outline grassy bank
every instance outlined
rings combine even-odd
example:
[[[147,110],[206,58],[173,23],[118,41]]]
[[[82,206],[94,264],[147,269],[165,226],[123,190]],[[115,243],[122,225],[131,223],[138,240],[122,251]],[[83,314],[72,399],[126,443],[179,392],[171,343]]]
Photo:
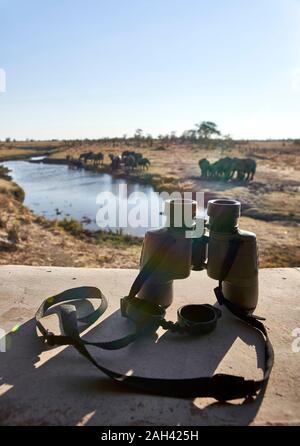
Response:
[[[12,142],[0,143],[0,162],[4,161],[15,160],[23,160],[31,158],[29,157],[51,155],[63,150],[63,147],[61,143],[53,142],[16,142]]]
[[[12,196],[16,199],[21,202],[23,202],[25,197],[25,194],[22,188],[17,184],[12,181],[10,176],[9,174],[9,170],[5,167],[0,165],[0,193],[7,194]]]
[[[13,264],[49,266],[108,267],[130,268],[137,267],[142,241],[136,238],[119,234],[115,235],[101,231],[93,233],[84,229],[80,223],[73,220],[65,221],[50,221],[42,217],[37,217],[9,193],[0,192],[0,264]]]
[[[123,234],[120,230],[119,232],[115,232],[107,230],[98,230],[92,231],[85,228],[83,224],[79,221],[75,219],[71,218],[65,218],[62,220],[49,220],[44,217],[36,216],[35,222],[45,228],[61,229],[66,233],[70,234],[75,237],[87,240],[92,240],[99,243],[104,242],[110,242],[114,245],[119,246],[122,248],[128,246],[141,246],[141,238],[133,236],[128,234]]]
[[[18,201],[23,202],[25,197],[25,194],[22,188],[14,182],[3,179],[0,178],[0,193],[11,195],[18,200]]]
[[[106,173],[111,175],[117,179],[122,179],[127,182],[135,182],[140,184],[152,186],[156,192],[160,192],[165,191],[170,193],[176,191],[183,191],[184,189],[179,179],[171,176],[164,176],[155,172],[143,171],[142,170],[125,172],[121,170],[112,171],[110,165],[105,164],[100,166],[86,165],[85,164],[84,169],[94,171],[100,173]],[[57,160],[58,164],[61,161]]]
[[[35,215],[23,204],[24,192],[16,183],[12,182],[7,169],[0,165],[0,264],[14,264],[56,266],[120,267],[126,268],[131,267],[138,267],[139,258],[142,240],[125,234],[102,231],[90,231],[84,228],[81,223],[73,219],[56,220],[52,221]]]
[[[35,215],[10,193],[0,191],[0,264],[15,264],[53,266],[75,266],[98,267],[138,268],[142,242],[140,238],[103,231],[90,231],[85,229],[80,222],[70,219],[50,221],[44,218]],[[241,228],[253,231],[257,234],[260,256],[260,267],[299,266],[300,262],[300,252],[298,248],[300,244],[300,235],[297,227],[287,227],[279,222],[269,222],[259,221],[243,216],[240,222]],[[8,246],[1,244],[1,240],[9,240]]]

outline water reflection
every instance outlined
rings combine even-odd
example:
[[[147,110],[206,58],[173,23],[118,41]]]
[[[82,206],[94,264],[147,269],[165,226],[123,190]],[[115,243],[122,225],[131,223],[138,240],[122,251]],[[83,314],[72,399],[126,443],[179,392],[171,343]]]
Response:
[[[148,208],[148,218],[145,227],[130,227],[122,228],[122,232],[142,237],[149,227],[160,226],[163,222],[163,217],[158,214],[163,208],[163,202],[154,191],[152,187],[135,183],[126,183],[127,189],[126,195],[119,195],[120,184],[124,184],[124,180],[116,179],[107,174],[101,174],[90,171],[71,169],[64,165],[55,165],[39,163],[32,163],[25,161],[10,161],[3,164],[11,170],[10,176],[25,190],[25,199],[24,204],[38,215],[51,219],[74,218],[83,222],[85,227],[92,230],[99,229],[96,220],[100,207],[100,202],[95,202],[98,194],[104,192],[109,193],[108,204],[112,204],[114,196],[118,204],[124,205],[128,196],[134,193],[143,193],[144,198],[140,197],[139,205],[144,209]],[[156,208],[149,208],[149,202],[152,195],[158,199]],[[128,214],[135,204],[129,202]],[[117,215],[118,219],[123,216]],[[157,224],[153,225],[156,219]]]

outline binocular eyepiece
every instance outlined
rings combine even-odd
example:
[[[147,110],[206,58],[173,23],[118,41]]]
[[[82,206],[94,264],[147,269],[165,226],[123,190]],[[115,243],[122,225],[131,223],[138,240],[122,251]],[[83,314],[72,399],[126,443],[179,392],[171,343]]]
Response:
[[[163,256],[163,259],[139,292],[138,297],[160,305],[165,308],[169,306],[173,299],[173,280],[188,278],[192,269],[199,270],[206,269],[210,278],[223,282],[222,288],[224,296],[242,310],[251,313],[256,308],[258,297],[258,258],[256,238],[254,233],[239,229],[238,220],[241,214],[241,205],[239,201],[227,199],[217,199],[208,201],[207,208],[208,223],[203,221],[203,229],[202,234],[193,236],[193,230],[197,227],[196,220],[197,201],[191,200],[169,200],[165,203],[166,225],[162,228],[147,231],[144,239],[140,263],[141,268],[155,254],[159,257]],[[163,249],[164,241],[171,236],[174,241],[166,253]]]
[[[231,232],[238,227],[238,220],[241,214],[241,204],[238,200],[222,199],[217,199],[208,201],[207,210],[207,214],[209,217],[209,226],[212,231],[217,232]]]

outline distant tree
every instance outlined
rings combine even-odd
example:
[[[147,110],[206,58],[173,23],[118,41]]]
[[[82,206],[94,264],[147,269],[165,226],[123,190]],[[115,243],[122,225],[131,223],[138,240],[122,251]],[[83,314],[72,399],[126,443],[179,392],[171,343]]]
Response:
[[[199,139],[203,139],[207,140],[214,136],[222,135],[221,134],[221,133],[218,129],[216,124],[213,122],[207,121],[203,121],[199,124],[196,124],[196,132],[199,138]]]
[[[135,131],[135,133],[134,137],[137,139],[141,139],[143,136],[143,130],[139,128]]]
[[[5,140],[6,143],[7,141],[7,143],[11,142],[11,138],[9,137],[8,136]]]
[[[223,135],[223,137],[222,138],[217,140],[215,146],[215,148],[220,150],[222,156],[224,152],[232,148],[234,143],[232,137],[229,135]],[[212,144],[212,141],[210,141],[210,144]]]
[[[223,135],[222,139],[218,142],[219,145],[221,150],[221,154],[223,154],[223,152],[231,148],[232,148],[233,144],[233,140],[231,136],[232,135],[226,134],[228,135]]]
[[[153,143],[153,138],[151,134],[147,134],[146,139],[149,146],[152,147]]]
[[[195,141],[196,140],[197,132],[195,129],[188,129],[190,130],[185,130],[182,135],[182,138],[185,140]]]

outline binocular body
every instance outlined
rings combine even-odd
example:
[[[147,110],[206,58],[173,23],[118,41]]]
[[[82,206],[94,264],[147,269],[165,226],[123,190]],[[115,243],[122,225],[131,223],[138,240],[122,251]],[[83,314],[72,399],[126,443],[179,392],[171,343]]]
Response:
[[[199,237],[186,237],[187,231],[191,234],[191,221],[188,229],[184,224],[180,227],[172,225],[174,213],[169,211],[181,206],[183,213],[185,207],[190,207],[195,215],[196,203],[191,200],[183,200],[179,203],[172,199],[168,204],[167,226],[159,229],[148,231],[145,236],[141,255],[140,266],[143,267],[156,252],[158,258],[163,258],[159,265],[148,279],[139,292],[138,297],[160,305],[166,308],[173,302],[173,280],[182,279],[189,277],[191,269],[200,270],[206,269],[209,277],[218,281],[222,281],[222,289],[225,297],[243,311],[252,313],[256,307],[258,299],[258,257],[256,237],[254,233],[238,229],[238,222],[241,206],[237,200],[221,200],[212,200],[208,202],[207,213],[209,221],[204,227],[203,234]],[[174,241],[166,253],[163,249],[164,241],[171,236]]]
[[[150,258],[156,253],[160,256],[164,256],[164,259],[148,279],[139,292],[138,297],[150,301],[166,308],[172,303],[173,297],[173,280],[186,278],[190,275],[192,254],[192,240],[185,237],[183,231],[176,231],[171,228],[164,227],[157,230],[151,230],[146,233],[143,244],[140,263],[141,268],[145,265]],[[170,235],[174,238],[174,242],[166,253],[161,248],[165,241]]]
[[[207,266],[207,273],[209,277],[218,281],[222,280],[222,288],[224,297],[246,312],[252,313],[256,309],[258,298],[258,259],[256,237],[254,233],[238,229],[235,233],[230,235],[210,232],[208,245]],[[226,261],[231,262],[231,259],[227,260],[226,259],[232,242],[237,243],[238,251],[223,281],[223,279],[223,273],[224,263],[226,268]]]

